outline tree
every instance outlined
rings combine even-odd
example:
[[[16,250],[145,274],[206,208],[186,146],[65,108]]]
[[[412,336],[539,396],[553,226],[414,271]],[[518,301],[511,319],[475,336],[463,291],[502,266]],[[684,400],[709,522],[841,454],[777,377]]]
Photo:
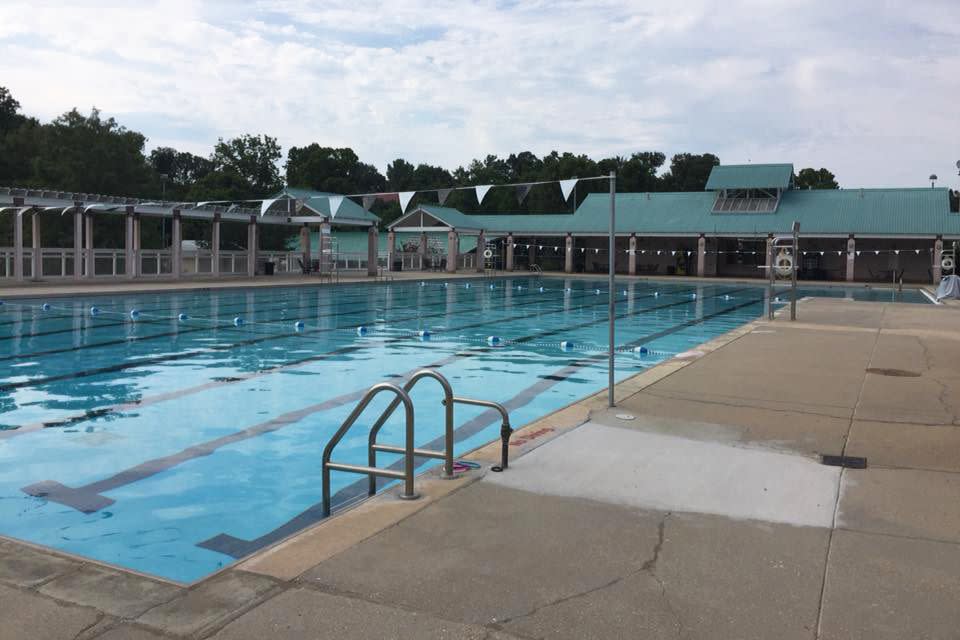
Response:
[[[34,163],[34,182],[52,188],[115,195],[136,195],[148,191],[152,182],[152,173],[143,154],[146,138],[140,133],[128,130],[120,125],[112,118],[102,119],[99,111],[95,107],[87,117],[74,109],[55,119],[51,124],[43,126]]]
[[[635,153],[631,155],[629,159],[613,158],[600,161],[599,166],[601,173],[608,173],[612,170],[617,172],[617,190],[623,192],[651,192],[660,190],[661,184],[658,172],[665,162],[666,156],[661,152],[649,151]]]
[[[283,188],[277,163],[282,156],[281,149],[275,138],[265,135],[245,134],[225,141],[221,138],[215,146],[211,161],[215,172],[231,176],[227,180],[236,186],[238,178],[246,187],[246,198],[254,198],[268,195]]]
[[[412,189],[416,180],[416,167],[402,158],[398,158],[388,165],[386,174],[387,182],[387,188],[393,191],[404,191]]]
[[[836,180],[834,174],[828,170],[824,168],[817,170],[810,168],[803,168],[794,178],[795,187],[799,189],[838,189],[839,185]]]
[[[713,167],[720,164],[719,158],[713,154],[707,153],[700,155],[685,153],[681,153],[673,156],[671,160],[670,171],[662,176],[661,184],[664,191],[703,191]]]
[[[20,108],[20,104],[12,95],[6,87],[0,86],[0,135],[10,131],[22,125],[28,119],[19,113]]]
[[[188,186],[204,177],[214,169],[214,164],[212,160],[195,155],[188,152],[181,152],[169,147],[158,147],[152,151],[149,157],[149,162],[156,173],[167,175],[170,182],[175,185]]]
[[[293,147],[289,150],[286,171],[287,184],[292,187],[298,187],[333,193],[347,194],[379,192],[386,190],[386,179],[374,166],[360,162],[355,152],[349,148],[322,147],[317,142],[305,147]]]

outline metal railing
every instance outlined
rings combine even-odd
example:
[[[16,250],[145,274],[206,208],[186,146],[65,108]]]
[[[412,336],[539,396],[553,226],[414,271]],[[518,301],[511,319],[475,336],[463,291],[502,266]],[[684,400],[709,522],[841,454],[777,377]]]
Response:
[[[415,456],[443,460],[443,478],[454,478],[454,405],[461,404],[485,407],[498,411],[501,416],[501,464],[493,467],[492,471],[502,471],[509,466],[509,441],[513,431],[510,424],[508,410],[498,402],[454,396],[452,387],[446,377],[432,369],[422,369],[413,374],[402,388],[390,383],[380,383],[370,388],[324,448],[322,463],[322,513],[324,517],[330,516],[330,470],[337,470],[368,475],[368,496],[376,493],[377,476],[404,480],[404,487],[400,497],[404,499],[417,499],[413,480]],[[442,402],[444,413],[444,451],[414,448],[415,435],[413,405],[409,393],[419,381],[426,378],[432,378],[440,384],[444,395]],[[376,395],[384,391],[390,391],[396,395],[371,428],[368,437],[368,466],[329,461],[334,449]],[[406,422],[404,446],[376,443],[379,431],[402,402],[404,405]],[[377,468],[377,452],[403,454],[404,471]]]
[[[414,411],[412,402],[407,392],[391,383],[380,383],[370,387],[351,414],[347,418],[325,447],[322,460],[322,514],[325,518],[330,515],[330,471],[335,470],[365,474],[372,477],[384,477],[404,480],[404,488],[399,498],[410,500],[418,498],[414,485]],[[333,462],[330,460],[333,450],[375,396],[384,391],[393,392],[404,405],[405,418],[404,470],[400,471]]]
[[[790,306],[790,321],[796,321],[797,291],[797,274],[800,268],[799,259],[799,222],[794,221],[792,227],[792,234],[788,236],[776,236],[770,240],[767,255],[767,265],[759,265],[759,269],[766,269],[769,277],[768,298],[768,319],[772,321],[775,316],[774,303],[776,299],[775,292],[777,276],[784,275],[782,271],[789,271],[791,299]],[[784,257],[782,265],[778,249],[784,250],[788,248],[792,251],[788,254],[783,250]]]

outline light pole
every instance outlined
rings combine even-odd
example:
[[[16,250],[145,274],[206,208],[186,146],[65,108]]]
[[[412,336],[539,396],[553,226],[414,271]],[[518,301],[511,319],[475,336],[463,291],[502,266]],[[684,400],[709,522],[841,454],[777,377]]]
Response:
[[[935,188],[935,182],[938,178],[937,174],[932,174],[928,177],[931,182],[931,188]]]
[[[615,382],[615,263],[616,256],[615,251],[615,199],[616,173],[612,170],[609,174],[610,213],[609,220],[609,256],[608,265],[609,269],[608,300],[608,322],[609,326],[608,347],[609,352],[608,359],[608,407],[613,408],[615,404],[614,390]]]

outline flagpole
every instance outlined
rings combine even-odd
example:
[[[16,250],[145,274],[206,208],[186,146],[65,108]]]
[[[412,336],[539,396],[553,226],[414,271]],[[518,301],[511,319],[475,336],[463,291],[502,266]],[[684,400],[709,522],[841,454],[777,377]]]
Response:
[[[614,378],[615,364],[615,262],[616,258],[615,251],[615,197],[616,175],[612,170],[609,175],[610,210],[609,225],[609,254],[608,258],[609,270],[608,315],[609,332],[608,343],[609,356],[608,365],[608,407],[613,408],[615,404],[614,390],[615,382]]]

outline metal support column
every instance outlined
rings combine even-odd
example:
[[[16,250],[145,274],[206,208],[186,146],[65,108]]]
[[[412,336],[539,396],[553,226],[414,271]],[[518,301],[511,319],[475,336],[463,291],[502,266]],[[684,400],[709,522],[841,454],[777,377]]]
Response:
[[[221,272],[220,263],[221,229],[221,216],[218,212],[213,215],[211,238],[211,275],[214,277],[219,277]]]
[[[38,211],[33,214],[31,219],[32,227],[31,242],[32,240],[32,271],[31,276],[33,280],[38,280],[42,278],[43,274],[42,247],[42,236],[40,212]]]
[[[608,248],[609,256],[608,313],[609,334],[608,339],[608,407],[615,407],[614,389],[615,383],[615,259],[615,240],[616,174],[612,170],[609,174],[609,192],[610,196],[609,209],[609,229]]]
[[[84,217],[85,228],[84,232],[85,238],[85,261],[86,265],[85,278],[92,279],[95,275],[95,262],[94,239],[94,217],[92,212],[87,212]]]

